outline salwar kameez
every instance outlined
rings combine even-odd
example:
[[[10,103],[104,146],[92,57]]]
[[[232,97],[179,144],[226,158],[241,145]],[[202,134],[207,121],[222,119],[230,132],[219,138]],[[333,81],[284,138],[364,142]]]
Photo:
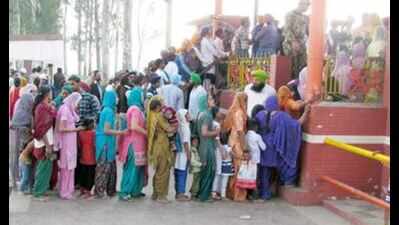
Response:
[[[116,139],[114,135],[109,135],[104,132],[105,124],[109,124],[111,129],[115,129],[115,115],[116,103],[117,95],[115,91],[106,91],[104,95],[103,102],[103,109],[100,114],[99,121],[98,125],[96,129],[96,160],[97,162],[95,176],[95,189],[94,191],[97,197],[104,197],[104,192],[106,192],[108,196],[114,196],[116,192],[116,183],[117,179],[116,160],[115,162],[116,154]]]
[[[172,167],[172,153],[170,149],[170,144],[168,139],[167,130],[169,129],[169,125],[165,118],[158,112],[153,111],[147,108],[147,118],[148,140],[148,156],[149,162],[153,167],[155,169],[155,173],[153,177],[153,191],[152,200],[166,200],[168,195],[169,187],[170,168]],[[148,104],[149,106],[153,100],[162,100],[161,96],[153,96]]]
[[[244,150],[245,146],[245,141],[241,141],[246,139],[241,135],[245,135],[246,129],[247,114],[246,110],[247,100],[247,95],[242,92],[237,93],[229,110],[226,118],[224,122],[223,126],[225,130],[230,130],[230,134],[228,144],[231,147],[235,157],[233,159],[234,175],[230,177],[228,185],[227,196],[235,201],[245,201],[247,196],[247,190],[237,187],[236,184],[237,176],[239,171]]]
[[[59,185],[60,193],[60,197],[64,199],[72,199],[72,195],[74,191],[74,169],[68,170],[70,169],[65,169],[61,168],[59,172],[60,172],[60,180]]]
[[[210,199],[216,170],[216,157],[215,153],[216,147],[215,139],[211,137],[205,137],[202,133],[202,126],[207,126],[208,130],[212,130],[213,121],[211,113],[208,111],[202,111],[199,117],[197,127],[200,140],[199,151],[201,162],[202,163],[201,170],[199,174],[199,190],[197,196],[201,201],[206,201]]]
[[[123,173],[120,190],[119,196],[122,198],[135,197],[140,197],[142,190],[144,186],[145,180],[144,171],[145,173],[145,166],[136,166],[135,161],[135,155],[132,146],[129,146],[128,155],[127,154],[127,159],[123,167]]]
[[[95,175],[95,194],[99,197],[104,197],[105,193],[103,192],[106,192],[108,196],[114,196],[116,192],[116,164],[115,160],[111,161],[107,161],[106,162],[105,157],[101,157],[101,159],[97,160],[97,163]]]
[[[33,196],[36,197],[40,197],[44,195],[48,190],[49,189],[49,185],[52,169],[52,161],[48,159],[43,159],[37,161],[35,169],[35,180],[33,190]]]

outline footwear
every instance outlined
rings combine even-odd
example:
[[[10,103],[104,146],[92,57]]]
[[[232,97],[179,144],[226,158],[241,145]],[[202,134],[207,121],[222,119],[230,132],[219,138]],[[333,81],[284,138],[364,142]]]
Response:
[[[166,198],[159,198],[156,200],[158,203],[167,204],[171,202]]]
[[[40,197],[34,197],[33,199],[37,201],[45,202],[48,201],[48,197],[42,196],[38,196]]]
[[[119,196],[119,200],[124,201],[129,201],[131,199],[130,195],[126,195],[128,196],[120,197]]]
[[[191,199],[189,197],[183,194],[177,194],[175,198],[177,202],[178,201],[188,201]]]

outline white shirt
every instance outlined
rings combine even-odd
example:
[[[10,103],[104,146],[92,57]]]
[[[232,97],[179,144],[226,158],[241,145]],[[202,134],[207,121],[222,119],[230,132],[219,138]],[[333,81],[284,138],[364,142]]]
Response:
[[[226,161],[227,160],[232,160],[230,155],[232,150],[231,146],[225,145],[220,146],[224,149],[220,149],[220,147],[217,147],[216,150],[216,173],[217,175],[221,175],[222,163],[222,156],[221,151],[224,151],[227,155]]]
[[[169,74],[168,75],[165,73],[166,72],[160,69],[157,69],[156,72],[157,75],[161,78],[160,81],[161,86],[165,85],[165,81],[168,82],[170,82],[170,80],[168,76]]]
[[[203,85],[196,86],[198,87],[193,88],[190,94],[189,101],[189,105],[188,109],[189,113],[192,117],[192,119],[196,120],[199,112],[199,107],[198,109],[199,103],[199,99],[202,95],[206,95],[207,94],[206,90],[201,86]]]
[[[209,38],[205,37],[201,39],[201,51],[200,49],[203,59],[202,64],[205,68],[206,67],[211,64],[214,60],[217,55],[218,57],[218,53],[215,47],[213,42]],[[215,66],[212,66],[212,68],[208,70],[208,73],[212,73],[211,74],[215,73]]]
[[[54,142],[53,137],[54,139],[53,132],[53,128],[50,128],[45,135],[46,135],[48,141],[50,145],[53,145]],[[37,148],[41,148],[45,146],[45,144],[43,140],[40,140],[34,139],[34,147]],[[56,148],[53,150],[57,150]]]
[[[250,150],[251,160],[257,163],[260,163],[260,151],[262,151],[266,150],[266,146],[262,139],[262,137],[254,131],[250,130],[249,130],[246,135],[245,137],[247,148]]]
[[[218,55],[218,57],[224,57],[228,55],[228,53],[224,51],[224,49],[223,40],[218,37],[216,37],[214,41],[215,45]]]
[[[163,97],[166,105],[173,108],[176,112],[183,108],[184,108],[184,94],[182,90],[180,88],[173,84],[168,84],[161,87],[158,93],[160,95]]]
[[[173,61],[169,61],[166,66],[165,65],[164,71],[170,76],[178,74],[178,68],[177,64]]]
[[[251,116],[252,110],[254,107],[256,105],[261,104],[259,105],[264,105],[267,98],[271,96],[276,95],[276,92],[274,88],[267,84],[265,84],[265,86],[262,91],[258,93],[258,92],[253,91],[251,88],[253,84],[249,84],[245,87],[244,91],[247,95],[247,112],[248,116]]]
[[[186,152],[184,148],[184,143],[188,143],[188,148],[191,149],[191,133],[188,129],[188,132],[178,132],[177,135],[179,135],[182,146],[182,152],[177,152],[176,155],[175,165],[175,169],[184,170],[188,169],[187,168],[187,157]]]
[[[299,80],[297,88],[299,94],[302,100],[304,100],[305,96],[306,85],[307,71],[307,67],[305,67],[300,71],[299,76]]]

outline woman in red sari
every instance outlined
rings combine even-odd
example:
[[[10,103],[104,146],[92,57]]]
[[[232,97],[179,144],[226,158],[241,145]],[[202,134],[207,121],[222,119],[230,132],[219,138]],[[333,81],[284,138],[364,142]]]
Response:
[[[34,125],[33,127],[34,131],[33,135],[34,141],[34,147],[33,154],[36,160],[35,177],[34,182],[33,193],[34,197],[40,200],[47,200],[44,196],[49,188],[49,184],[52,171],[52,162],[53,142],[54,144],[53,135],[53,126],[54,120],[56,116],[56,111],[55,107],[51,105],[51,101],[50,88],[47,86],[42,86],[39,90],[34,102],[33,112],[34,114]]]

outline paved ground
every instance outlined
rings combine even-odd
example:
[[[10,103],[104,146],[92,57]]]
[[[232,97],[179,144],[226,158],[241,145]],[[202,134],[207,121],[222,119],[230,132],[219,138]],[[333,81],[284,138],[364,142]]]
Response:
[[[77,224],[92,225],[130,225],[134,224],[147,225],[184,225],[188,224],[197,225],[257,225],[348,225],[350,224],[328,211],[322,207],[317,206],[311,207],[295,207],[279,199],[275,199],[263,204],[259,203],[237,203],[229,201],[225,202],[206,203],[192,202],[177,202],[173,201],[169,204],[162,204],[154,202],[148,198],[152,191],[150,178],[150,184],[143,190],[147,194],[146,198],[132,202],[122,202],[115,198],[108,200],[94,200],[88,201],[79,199],[68,201],[59,199],[54,192],[48,202],[39,202],[31,199],[31,197],[22,195],[18,192],[12,191],[9,199],[9,220],[11,225],[73,225]],[[174,193],[173,187],[169,190],[169,199],[173,199]],[[170,188],[174,185],[174,181],[171,176]],[[191,187],[191,176],[189,176],[188,187]],[[121,166],[118,164],[118,175],[121,171]],[[152,170],[150,174],[152,178]]]

